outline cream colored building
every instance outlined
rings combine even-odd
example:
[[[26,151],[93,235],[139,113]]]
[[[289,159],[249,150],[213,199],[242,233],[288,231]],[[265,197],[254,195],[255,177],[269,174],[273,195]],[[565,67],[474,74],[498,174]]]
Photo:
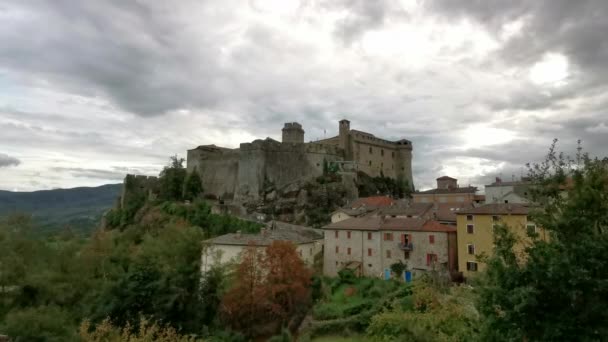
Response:
[[[345,267],[354,269],[362,276],[385,277],[386,272],[390,272],[390,265],[400,261],[407,264],[409,270],[415,274],[440,267],[447,269],[456,269],[456,245],[455,228],[441,225],[437,222],[424,219],[404,218],[384,218],[379,216],[359,217],[333,223],[324,227],[325,232],[324,245],[324,274],[328,276],[336,276],[338,272]]]
[[[201,260],[201,271],[205,272],[214,264],[221,264],[238,263],[241,255],[244,250],[252,245],[258,248],[264,249],[270,245],[273,241],[288,241],[293,243],[296,247],[298,253],[305,263],[309,266],[313,267],[315,255],[323,251],[323,235],[311,228],[297,226],[284,223],[274,225],[274,229],[267,228],[263,228],[261,232],[257,234],[244,234],[239,232],[227,234],[210,239],[203,242],[203,250]],[[272,227],[272,223],[268,226]]]
[[[531,203],[529,195],[531,183],[526,180],[513,181],[503,182],[500,178],[496,178],[496,181],[491,184],[485,186],[486,203],[508,203],[527,204]]]

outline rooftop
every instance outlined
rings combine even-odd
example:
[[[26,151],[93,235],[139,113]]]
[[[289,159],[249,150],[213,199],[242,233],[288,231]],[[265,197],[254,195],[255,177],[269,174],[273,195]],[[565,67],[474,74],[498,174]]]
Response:
[[[368,207],[376,207],[374,208],[383,207],[389,207],[395,204],[396,202],[395,200],[389,197],[385,196],[373,196],[371,197],[360,198],[356,200],[351,204],[347,206],[351,208],[351,209],[355,209],[363,206]]]
[[[494,203],[492,204],[486,204],[478,207],[460,210],[456,214],[465,214],[488,215],[500,214],[527,215],[530,210],[529,206],[524,204],[506,203]]]
[[[217,245],[243,245],[267,246],[276,241],[289,241],[297,245],[311,243],[323,238],[321,234],[313,234],[308,231],[299,231],[281,228],[272,230],[268,229],[257,234],[243,233],[231,233],[223,235],[210,239],[204,241],[205,243]]]
[[[323,227],[323,229],[332,230],[336,229],[353,230],[378,231],[384,230],[415,231],[431,231],[444,232],[455,231],[455,227],[442,225],[436,221],[417,218],[391,218],[376,216],[370,216],[368,217],[353,218],[346,220],[333,223]]]
[[[447,176],[443,176],[436,179],[437,180],[452,180],[456,181],[457,179]]]
[[[431,189],[429,190],[416,192],[411,195],[426,194],[443,194],[464,193],[472,193],[474,194],[477,190],[477,188],[472,186],[469,186],[465,187],[448,188],[442,189]]]

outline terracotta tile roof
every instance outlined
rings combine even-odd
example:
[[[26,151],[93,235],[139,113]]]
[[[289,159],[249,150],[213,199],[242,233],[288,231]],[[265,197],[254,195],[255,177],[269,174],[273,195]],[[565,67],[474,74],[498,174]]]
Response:
[[[462,193],[472,193],[474,194],[477,190],[477,188],[472,186],[469,186],[465,187],[450,188],[444,189],[432,189],[424,191],[416,192],[411,195],[415,196],[418,194],[441,194]]]
[[[361,207],[356,209],[346,208],[340,208],[331,213],[332,215],[338,212],[342,212],[350,216],[354,217],[358,217],[374,211],[378,209],[373,207],[369,207],[365,206],[367,207]]]
[[[360,198],[354,201],[349,207],[354,209],[365,205],[367,207],[387,207],[393,205],[396,201],[390,197],[382,196],[375,196],[371,197]]]
[[[467,210],[473,208],[472,204],[447,203],[440,203],[431,209],[430,213],[431,217],[439,221],[444,222],[456,222],[457,214],[458,213],[463,210]]]
[[[485,201],[486,197],[485,195],[474,195],[474,200],[477,201]]]
[[[403,216],[419,216],[421,217],[428,213],[431,208],[433,207],[433,203],[412,203],[406,206],[395,206],[386,208],[382,208],[378,210],[378,215],[385,215],[392,216],[390,215]]]
[[[488,185],[485,185],[485,187],[493,187],[508,186],[525,185],[529,185],[533,184],[529,181],[497,181],[499,182],[494,182]]]
[[[458,215],[463,214],[492,215],[495,214],[502,214],[527,215],[529,212],[529,206],[523,204],[507,203],[495,203],[491,204],[486,204],[478,207],[467,209],[461,210],[457,212]]]
[[[440,222],[433,220],[428,220],[424,225],[422,230],[424,231],[445,232],[455,232],[457,231],[456,226],[445,225],[440,223]]]
[[[426,231],[449,232],[455,231],[455,227],[445,226],[436,221],[416,218],[384,218],[377,216],[372,216],[368,217],[354,218],[326,225],[323,229],[332,230],[336,229],[345,230],[355,230],[378,231],[388,230],[397,231]]]

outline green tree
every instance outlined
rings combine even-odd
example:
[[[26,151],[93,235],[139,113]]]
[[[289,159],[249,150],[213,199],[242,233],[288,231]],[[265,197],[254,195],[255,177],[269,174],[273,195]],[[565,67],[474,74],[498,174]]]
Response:
[[[170,158],[170,163],[161,171],[159,179],[160,185],[160,197],[165,200],[172,201],[178,201],[183,199],[184,182],[186,178],[187,172],[183,165],[185,160],[182,158],[178,158],[176,154]]]
[[[191,201],[195,199],[203,192],[202,183],[200,176],[196,168],[190,173],[188,175],[184,184],[184,199]]]
[[[483,316],[482,340],[526,340],[530,341],[555,340],[599,341],[608,336],[608,313],[605,309],[608,303],[608,263],[605,258],[608,253],[608,159],[593,159],[579,151],[575,160],[555,152],[555,140],[544,163],[531,165],[529,174],[534,185],[532,197],[542,207],[530,217],[550,234],[548,241],[535,239],[530,247],[526,247],[524,259],[517,258],[513,250],[516,239],[505,227],[496,227],[495,232],[496,247],[494,254],[489,258],[487,271],[479,289],[478,309]]]

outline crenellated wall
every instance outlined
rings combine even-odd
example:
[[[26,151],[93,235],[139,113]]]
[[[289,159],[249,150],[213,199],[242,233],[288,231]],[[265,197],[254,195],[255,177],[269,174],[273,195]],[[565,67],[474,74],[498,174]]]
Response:
[[[190,173],[196,168],[201,177],[204,193],[213,195],[223,198],[232,198],[237,188],[240,154],[239,149],[230,149],[222,148],[212,145],[200,146],[195,149],[189,150],[187,156],[187,168]]]

